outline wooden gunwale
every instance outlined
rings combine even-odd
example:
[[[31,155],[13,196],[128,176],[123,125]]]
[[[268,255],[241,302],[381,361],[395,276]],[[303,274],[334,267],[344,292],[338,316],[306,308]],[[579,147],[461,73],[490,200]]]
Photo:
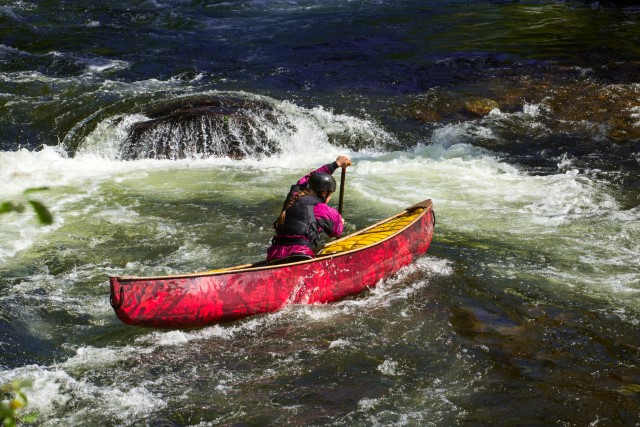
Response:
[[[432,199],[427,199],[408,208],[394,215],[339,239],[329,242],[331,244],[338,243],[364,233],[370,230],[416,209],[422,208],[424,210],[409,223],[391,235],[369,245],[341,252],[330,254],[322,254],[310,259],[284,264],[269,265],[264,261],[225,268],[194,273],[159,276],[112,276],[109,278],[123,284],[136,281],[165,280],[200,277],[207,276],[217,276],[232,273],[239,273],[272,269],[276,269],[304,264],[311,263],[343,256],[368,249],[374,247],[394,238],[418,221],[432,209]]]

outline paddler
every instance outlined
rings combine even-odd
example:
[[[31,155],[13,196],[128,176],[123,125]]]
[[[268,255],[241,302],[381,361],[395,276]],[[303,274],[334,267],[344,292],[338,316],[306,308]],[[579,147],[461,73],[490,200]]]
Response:
[[[342,234],[344,226],[344,220],[338,211],[327,204],[336,188],[336,182],[332,175],[338,168],[351,166],[351,158],[345,155],[340,155],[334,162],[325,165],[298,180],[296,184],[292,186],[283,205],[280,215],[274,224],[275,230],[275,235],[272,240],[272,244],[267,251],[267,262],[286,258],[290,261],[314,258],[314,248],[318,246],[320,233],[324,231],[329,237],[337,237]]]

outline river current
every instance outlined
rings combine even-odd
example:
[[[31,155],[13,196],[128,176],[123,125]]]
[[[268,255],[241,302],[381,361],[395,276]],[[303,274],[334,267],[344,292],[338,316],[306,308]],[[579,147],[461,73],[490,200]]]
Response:
[[[32,212],[0,214],[0,384],[13,379],[28,380],[29,409],[38,413],[36,425],[179,426],[238,425],[488,425],[638,426],[640,404],[640,8],[627,1],[241,1],[165,0],[100,2],[96,1],[0,1],[0,201],[38,199],[53,213],[52,225],[40,225]],[[430,197],[438,221],[428,254],[357,297],[326,305],[292,305],[279,312],[197,329],[163,330],[126,326],[116,318],[109,304],[108,276],[188,273],[256,261],[264,257],[283,198],[293,181],[342,153],[351,155],[355,165],[347,171],[344,215],[352,232]],[[192,150],[180,158],[155,157],[126,160],[123,149],[133,125],[149,121],[152,108],[190,100],[230,99],[252,106],[232,130],[249,129],[263,143],[239,137],[240,156],[208,155]],[[197,144],[185,133],[167,135]],[[24,190],[41,187],[49,189],[24,195]]]

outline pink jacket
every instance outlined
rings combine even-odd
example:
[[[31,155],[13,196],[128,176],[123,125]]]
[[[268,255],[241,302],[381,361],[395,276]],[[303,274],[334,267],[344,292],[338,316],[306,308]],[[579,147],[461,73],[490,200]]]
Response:
[[[318,232],[323,231],[331,237],[336,237],[342,234],[343,230],[343,225],[342,218],[338,211],[324,203],[317,203],[312,209],[319,227]],[[267,249],[267,261],[284,258],[295,255],[302,255],[312,257],[315,255],[312,249],[308,246],[299,244],[283,245],[274,243]],[[290,197],[301,191],[306,187],[310,174],[301,178],[296,184],[291,187],[288,197]],[[313,172],[333,173],[338,167],[336,162],[322,166]],[[286,236],[292,238],[304,238],[304,236]]]

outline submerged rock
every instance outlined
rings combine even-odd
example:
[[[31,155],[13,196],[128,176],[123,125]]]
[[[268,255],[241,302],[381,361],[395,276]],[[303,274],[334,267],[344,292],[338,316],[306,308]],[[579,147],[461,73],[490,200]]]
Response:
[[[474,115],[479,116],[484,116],[490,113],[494,109],[498,108],[499,106],[497,102],[493,100],[484,98],[479,98],[475,99],[467,100],[465,104],[466,110]]]
[[[148,158],[157,159],[175,159],[205,157],[228,157],[239,159],[249,156],[271,155],[279,151],[278,143],[270,139],[265,130],[277,125],[278,121],[273,109],[268,103],[254,100],[225,97],[210,99],[186,99],[159,106],[143,113],[149,120],[136,123],[130,129],[121,151],[121,158],[129,160]]]
[[[606,137],[610,140],[617,143],[636,140],[640,140],[640,88],[634,85],[613,85],[576,84],[556,89],[545,101],[556,120],[573,123],[589,123],[596,127],[602,128]]]
[[[435,87],[426,92],[412,96],[398,112],[400,116],[410,117],[426,124],[438,123],[442,124],[481,120],[495,108],[507,113],[516,113],[524,111],[531,106],[536,106],[540,114],[536,118],[544,128],[552,133],[564,135],[578,135],[597,140],[607,139],[614,143],[621,143],[640,140],[640,86],[633,84],[613,84],[596,82],[584,79],[545,74],[540,76],[517,75],[474,82],[456,90]]]
[[[424,123],[434,123],[438,122],[442,120],[442,115],[438,112],[434,110],[426,108],[415,108],[410,112],[410,116]]]
[[[418,95],[413,98],[406,107],[406,112],[400,112],[401,115],[405,114],[423,123],[450,122],[471,120],[480,117],[488,115],[492,110],[499,107],[499,103],[492,99],[474,96],[469,97],[453,92],[437,88],[427,93]]]

